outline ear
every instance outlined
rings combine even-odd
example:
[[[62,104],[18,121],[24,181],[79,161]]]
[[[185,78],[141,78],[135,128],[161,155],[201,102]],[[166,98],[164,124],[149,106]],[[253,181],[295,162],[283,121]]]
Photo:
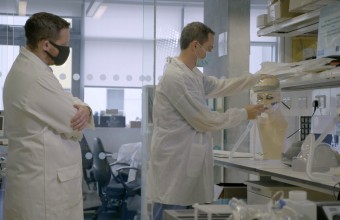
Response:
[[[50,46],[50,45],[49,41],[45,39],[46,40],[41,40],[39,43],[42,47],[44,50],[49,50]]]

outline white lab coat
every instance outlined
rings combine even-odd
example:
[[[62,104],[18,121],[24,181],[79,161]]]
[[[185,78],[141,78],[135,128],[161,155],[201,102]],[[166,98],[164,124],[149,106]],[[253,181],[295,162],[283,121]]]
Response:
[[[149,169],[149,180],[152,187],[149,191],[150,199],[154,202],[176,205],[191,205],[195,203],[213,202],[213,157],[212,153],[213,147],[211,131],[237,126],[243,120],[247,120],[247,112],[243,109],[230,108],[224,113],[215,112],[210,110],[206,105],[206,98],[221,97],[237,94],[242,91],[246,91],[259,80],[259,76],[248,75],[238,78],[231,78],[224,80],[219,80],[215,77],[203,75],[196,67],[192,71],[183,63],[176,58],[172,58],[171,62],[167,67],[161,80],[156,88],[153,109],[153,117],[154,127],[151,146]]]
[[[50,68],[36,56],[25,48],[21,48],[19,55],[16,59],[6,79],[4,87],[4,106],[6,122],[6,131],[9,141],[7,163],[4,220],[82,220],[83,216],[81,150],[78,142],[82,136],[82,132],[74,131],[70,126],[70,119],[77,112],[73,105],[74,103],[85,105],[82,101],[65,92]],[[88,126],[93,128],[93,120]]]

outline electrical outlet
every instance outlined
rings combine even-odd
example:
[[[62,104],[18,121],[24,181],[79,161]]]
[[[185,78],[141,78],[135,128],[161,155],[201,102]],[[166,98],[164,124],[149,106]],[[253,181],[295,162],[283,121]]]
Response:
[[[315,100],[318,100],[319,104],[319,108],[322,109],[326,108],[327,107],[326,104],[327,104],[326,101],[326,95],[317,95],[316,97],[315,95]]]

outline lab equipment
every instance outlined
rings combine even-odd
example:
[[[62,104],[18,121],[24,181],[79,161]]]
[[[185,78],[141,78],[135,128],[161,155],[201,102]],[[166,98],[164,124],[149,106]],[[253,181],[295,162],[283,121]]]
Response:
[[[337,156],[336,157],[337,152],[333,150],[329,144],[325,143],[320,143],[319,145],[315,147],[314,152],[314,158],[312,162],[312,171],[315,172],[328,172],[330,169],[330,167],[337,167],[338,163]],[[309,142],[307,141],[306,143],[302,145],[300,153],[294,158],[292,160],[292,170],[297,171],[303,172],[306,171],[306,166],[309,155],[309,150],[310,146],[306,144]],[[313,136],[311,136],[307,138],[313,138]]]
[[[308,149],[308,154],[306,164],[306,173],[309,178],[314,181],[319,182],[325,181],[325,179],[330,179],[337,182],[340,182],[339,170],[335,168],[331,169],[330,167],[330,172],[323,173],[319,172],[314,172],[313,167],[313,163],[315,160],[314,154],[316,149],[321,143],[327,135],[330,130],[335,126],[340,123],[340,109],[339,106],[336,110],[336,115],[329,125],[328,125],[318,138],[316,141],[315,138],[314,134],[309,134],[306,138],[302,145],[302,149],[307,149],[306,152]],[[339,165],[337,164],[332,167],[336,167]],[[329,159],[330,158],[325,158],[325,160]],[[334,155],[336,154],[334,150]]]
[[[287,206],[282,198],[282,194],[279,190],[272,198],[271,201],[264,205],[247,205],[244,201],[233,198],[229,204],[232,210],[232,214],[229,220],[250,220],[254,219],[269,220],[288,220],[286,219],[295,220],[299,220],[297,211]],[[315,220],[317,219],[312,219]]]
[[[233,147],[229,155],[229,159],[233,158],[236,151],[246,136],[250,131],[254,124],[253,121],[250,121],[248,124],[246,129],[241,135]]]
[[[262,79],[253,87],[253,91],[252,98],[254,103],[259,104],[264,104],[265,112],[258,116],[255,123],[252,121],[249,122],[246,129],[242,134],[232,149],[229,159],[232,158],[234,153],[240,145],[253,126],[256,125],[254,132],[258,130],[261,142],[262,149],[263,153],[263,159],[281,159],[282,148],[284,141],[284,137],[288,125],[283,116],[279,108],[279,105],[281,101],[280,88],[280,83],[278,79],[274,77],[267,77]]]
[[[280,84],[279,80],[275,77],[270,77],[259,80],[261,81],[253,87],[253,91],[256,98],[256,104],[263,104],[266,110],[266,111],[256,118],[256,122],[263,152],[263,159],[281,159],[282,149],[283,143],[284,145],[285,135],[288,125],[279,108],[279,104],[281,103]]]
[[[125,127],[126,125],[126,123],[125,116],[119,115],[100,115],[102,116],[98,116],[97,115],[99,124],[96,125],[99,127]]]
[[[277,191],[282,191],[284,198],[289,198],[289,191],[303,191],[307,192],[307,199],[311,201],[330,201],[334,200],[334,196],[329,194],[309,189],[304,188],[297,186],[273,180],[262,180],[258,181],[246,181],[245,183],[247,186],[247,205],[260,204],[267,204],[275,194]]]
[[[275,194],[278,191],[282,191],[285,198],[289,197],[288,196],[289,191],[294,190],[301,189],[299,187],[285,183],[274,181],[269,181],[265,180],[267,181],[246,181],[245,183],[247,186],[247,203],[248,205],[261,204],[267,204]]]
[[[340,201],[330,201],[328,202],[317,202],[317,219],[328,220],[335,220],[340,219]]]
[[[247,204],[243,199],[232,198],[228,205],[204,204],[193,204],[194,209],[172,210],[166,210],[164,213],[164,220],[173,220],[190,219],[194,220],[198,219],[217,220],[225,219],[226,220],[251,220],[255,219],[262,220],[315,220],[337,219],[333,217],[337,217],[340,216],[340,202],[314,202],[307,199],[307,192],[300,190],[292,190],[288,192],[288,198],[283,198],[283,191],[277,191],[266,204]]]
[[[303,141],[296,141],[298,142],[294,142],[286,151],[282,153],[282,159],[281,159],[283,163],[289,166],[292,166],[292,162],[293,158],[297,157],[301,151],[301,148]]]
[[[317,213],[316,208],[316,203],[313,202],[309,200],[307,200],[307,195],[306,191],[293,190],[289,192],[289,196],[288,199],[284,199],[285,205],[286,206],[292,209],[297,213],[296,216],[300,219],[305,219],[316,220]]]

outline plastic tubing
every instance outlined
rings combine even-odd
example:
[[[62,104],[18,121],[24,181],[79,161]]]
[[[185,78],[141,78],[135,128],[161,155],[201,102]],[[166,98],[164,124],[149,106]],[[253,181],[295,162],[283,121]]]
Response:
[[[315,138],[311,136],[307,136],[308,139],[310,139],[309,148],[309,153],[306,164],[306,173],[308,177],[309,178],[314,181],[318,182],[322,182],[326,179],[324,178],[332,178],[332,180],[339,181],[340,181],[340,178],[330,174],[317,172],[312,172],[312,167],[315,149],[322,141],[326,136],[331,129],[335,126],[337,121],[337,117],[335,117],[333,121],[323,132],[316,141]]]
[[[230,159],[232,158],[235,152],[238,148],[246,136],[249,132],[252,127],[254,122],[253,121],[249,121],[249,122],[246,129],[241,135],[237,142],[235,144],[230,153],[229,158]]]

